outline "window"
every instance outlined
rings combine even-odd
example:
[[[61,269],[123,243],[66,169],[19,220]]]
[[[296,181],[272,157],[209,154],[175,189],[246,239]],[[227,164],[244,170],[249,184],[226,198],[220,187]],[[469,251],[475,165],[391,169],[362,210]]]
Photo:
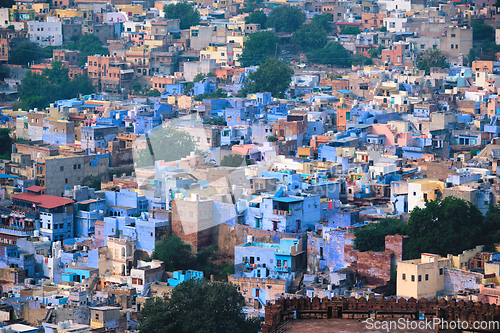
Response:
[[[64,171],[64,166],[60,166],[60,171]]]
[[[429,276],[427,275],[429,274],[425,274],[425,281],[428,281]]]
[[[454,47],[453,43],[452,45],[451,43],[451,49],[455,48]]]
[[[455,37],[455,34],[451,34],[451,37]]]
[[[414,282],[415,282],[415,276],[413,275],[411,275],[411,281]]]
[[[281,267],[281,260],[277,260],[277,267]]]
[[[402,275],[402,280],[406,280],[406,275],[404,272]]]
[[[418,275],[418,282],[421,282],[422,280],[421,275]]]
[[[99,320],[99,315],[97,312],[95,315],[95,319],[98,320]]]
[[[260,257],[257,257],[257,261],[260,261]]]
[[[443,268],[440,268],[439,271],[439,275],[443,275]]]

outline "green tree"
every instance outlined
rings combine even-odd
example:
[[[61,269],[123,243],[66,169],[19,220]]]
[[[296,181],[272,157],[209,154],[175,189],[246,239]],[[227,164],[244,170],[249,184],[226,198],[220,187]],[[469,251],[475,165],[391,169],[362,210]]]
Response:
[[[247,0],[243,3],[245,3],[245,7],[241,10],[241,12],[246,13],[251,13],[262,6],[263,0]]]
[[[417,68],[428,71],[433,67],[446,68],[450,67],[447,59],[440,50],[433,48],[429,48],[419,54],[417,58]]]
[[[11,8],[15,3],[15,1],[13,0],[0,0],[0,8]]]
[[[97,177],[96,177],[92,179],[90,187],[91,187],[99,191],[100,189],[101,191],[101,179]]]
[[[497,252],[495,245],[500,242],[500,206],[498,203],[495,205],[490,205],[486,216],[484,220],[482,231],[483,242],[485,246],[484,251]]]
[[[471,48],[469,51],[467,58],[469,66],[470,67],[471,67],[473,62],[474,62],[476,58],[476,54],[474,48]]]
[[[319,15],[319,14],[314,15],[311,21],[311,24],[317,25],[321,27],[328,33],[332,31],[333,14],[329,13],[325,13],[327,14],[323,14]]]
[[[267,26],[274,28],[276,32],[283,32],[292,33],[297,30],[298,30],[305,20],[305,14],[298,7],[286,5],[282,5],[273,8],[267,19]]]
[[[28,71],[23,81],[19,92],[21,102],[15,107],[24,109],[41,108],[45,108],[54,100],[75,98],[80,94],[89,94],[93,92],[94,88],[89,78],[85,76],[76,75],[72,81],[68,75],[68,69],[62,66],[61,61],[53,61],[50,68],[45,69],[42,75],[34,74]]]
[[[227,122],[225,121],[224,117],[220,116],[213,116],[211,117],[205,117],[203,121],[204,124],[210,125],[223,126],[227,126]]]
[[[326,45],[327,41],[327,33],[320,24],[316,24],[311,23],[302,25],[298,30],[294,32],[291,40],[292,44],[300,46],[301,49],[305,51],[320,49]],[[314,16],[319,16],[318,14]]]
[[[369,58],[363,55],[364,54],[356,53],[352,59],[351,64],[355,66],[363,65],[370,65],[373,63],[371,58]]]
[[[314,50],[307,53],[307,57],[309,61],[323,64],[327,64],[336,66],[341,67],[347,67],[351,65],[350,52],[343,47],[339,42],[330,42],[323,48],[318,50]]]
[[[267,59],[272,56],[276,55],[278,47],[279,40],[272,31],[261,31],[250,34],[244,41],[244,50],[242,55],[238,59],[241,65],[241,66],[245,67],[257,65],[263,63]]]
[[[257,11],[252,12],[249,16],[245,17],[245,23],[248,24],[260,24],[261,29],[265,29],[266,28],[267,16],[264,12],[260,10],[255,10]]]
[[[223,98],[227,98],[227,94],[221,89],[219,89],[211,93],[207,93],[196,95],[193,99],[196,101],[202,101],[205,99],[212,99]]]
[[[135,81],[132,85],[131,87],[133,91],[134,90],[137,93],[141,91],[142,87],[141,83],[140,83],[137,81]]]
[[[407,248],[409,258],[419,258],[420,254],[425,252],[438,254],[442,256],[449,254],[457,255],[467,249],[483,244],[484,239],[482,233],[483,216],[477,208],[469,202],[455,197],[449,196],[442,200],[427,201],[424,208],[417,207],[412,210],[408,224],[407,233],[410,238]]]
[[[481,50],[480,58],[483,60],[491,59],[489,60],[495,60],[494,55],[496,52],[500,51],[500,46],[496,44],[495,39],[495,28],[489,24],[485,23],[484,19],[475,19],[472,21],[473,37],[474,47],[479,50]]]
[[[80,51],[79,60],[79,65],[82,66],[87,62],[88,56],[99,55],[109,55],[109,50],[105,47],[103,45],[101,41],[98,37],[93,34],[84,35],[79,39],[77,41],[68,43],[67,48],[72,50],[76,50]]]
[[[10,135],[11,130],[7,128],[0,128],[0,159],[6,159],[10,160],[12,151],[12,145],[13,141]]]
[[[195,3],[181,2],[175,4],[171,4],[164,7],[165,19],[180,19],[180,29],[185,30],[183,29],[188,29],[192,26],[199,24],[200,20],[200,16],[199,12],[195,6]]]
[[[13,31],[15,30],[15,26],[14,25],[10,25],[5,28]]]
[[[41,48],[35,43],[24,43],[19,45],[16,49],[10,51],[9,58],[9,62],[13,64],[20,65],[27,65],[40,59],[44,59],[51,58],[53,53],[53,47],[49,46],[50,47]]]
[[[153,89],[147,92],[147,96],[154,97],[159,97],[161,96],[161,92],[157,89]]]
[[[173,332],[182,333],[257,333],[260,329],[260,320],[246,320],[243,310],[246,301],[233,284],[223,283],[210,283],[206,281],[197,281],[192,279],[182,283],[175,287],[166,299],[157,298],[152,302],[147,302],[140,314],[139,323],[139,333],[169,333]]]
[[[245,159],[242,155],[236,154],[232,154],[228,155],[225,155],[222,159],[220,163],[220,166],[231,167],[237,167],[246,166],[247,164]]]
[[[148,144],[148,148],[137,151],[136,164],[140,167],[153,165],[154,161],[159,160],[163,160],[168,162],[178,160],[187,156],[192,152],[195,151],[195,143],[193,137],[186,132],[177,130],[175,127],[170,127],[164,128],[160,126],[151,131],[147,140]]]
[[[156,244],[152,257],[153,259],[162,260],[165,264],[165,270],[168,271],[195,269],[194,264],[196,259],[192,251],[191,246],[185,243],[176,235],[171,236],[163,239]]]
[[[449,64],[447,58],[442,54],[440,50],[432,48],[430,48],[418,54],[417,61],[417,66],[420,70],[424,70],[426,73],[430,73],[430,68],[436,67],[443,68],[449,68]]]
[[[386,218],[375,223],[371,223],[365,226],[355,229],[355,238],[354,242],[357,250],[362,252],[371,251],[383,252],[385,249],[385,236],[398,234],[402,235],[406,235],[406,225],[402,220],[391,218]]]
[[[278,141],[278,137],[277,137],[273,135],[269,136],[267,138],[268,143],[269,142],[276,142]]]
[[[343,28],[342,27],[340,35],[357,35],[361,33],[362,31],[359,27],[351,26],[347,26]]]
[[[495,29],[493,26],[489,25],[484,22],[484,19],[476,19],[472,21],[473,35],[473,41],[475,42],[479,42],[489,40],[494,41],[495,39]]]
[[[382,45],[379,45],[377,48],[369,50],[368,53],[372,59],[376,58],[380,58],[382,51],[382,50],[386,48]]]
[[[291,82],[291,78],[294,72],[286,63],[275,58],[268,58],[257,70],[249,75],[247,80],[243,89],[245,93],[269,92],[276,97],[283,97]]]
[[[92,81],[87,75],[77,74],[73,77],[73,78],[68,84],[68,95],[71,95],[71,92],[77,92],[82,94],[83,95],[88,95],[95,92],[95,87],[92,83]]]
[[[205,77],[206,76],[202,73],[198,73],[193,79],[193,81],[194,83],[202,81]]]
[[[381,32],[387,32],[387,28],[384,26],[383,26],[378,30]]]

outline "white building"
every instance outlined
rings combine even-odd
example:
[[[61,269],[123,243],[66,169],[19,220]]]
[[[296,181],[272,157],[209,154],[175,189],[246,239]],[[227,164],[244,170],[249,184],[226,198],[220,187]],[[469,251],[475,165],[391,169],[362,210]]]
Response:
[[[391,32],[395,33],[398,32],[406,32],[406,27],[407,19],[404,13],[396,13],[391,15],[391,17],[388,17],[384,18],[384,25],[390,33]]]
[[[50,17],[45,21],[32,21],[28,22],[28,27],[30,42],[36,43],[42,47],[51,46],[59,46],[63,44],[62,23],[63,22],[57,21],[55,17]]]

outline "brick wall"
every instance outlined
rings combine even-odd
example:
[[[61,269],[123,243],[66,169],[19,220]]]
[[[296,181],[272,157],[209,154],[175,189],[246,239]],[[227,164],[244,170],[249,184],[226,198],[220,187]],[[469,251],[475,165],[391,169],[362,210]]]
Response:
[[[383,285],[390,280],[390,276],[391,268],[395,269],[398,262],[402,260],[404,257],[408,237],[397,235],[388,235],[385,239],[385,252],[376,252],[372,251],[360,252],[354,249],[354,234],[348,232],[345,237],[345,247],[344,251],[345,255],[345,261],[351,268],[355,269],[360,276],[365,277],[366,281],[369,285]]]
[[[281,238],[298,238],[302,237],[303,233],[284,233],[265,230],[255,229],[249,226],[237,224],[233,226],[223,223],[214,228],[214,244],[218,244],[220,250],[230,255],[234,255],[234,247],[247,242],[247,236],[253,236],[255,242],[279,243]]]
[[[454,292],[452,293],[462,292],[468,289],[475,290],[479,290],[482,282],[483,275],[479,273],[457,269],[445,268],[444,273],[444,289],[448,292]]]
[[[317,297],[313,298],[304,297],[302,298],[279,298],[274,304],[268,303],[265,308],[265,322],[262,328],[262,333],[269,333],[275,331],[281,323],[295,318],[300,319],[327,319],[331,318],[358,319],[369,318],[375,311],[375,319],[393,318],[391,319],[406,318],[418,319],[420,311],[424,313],[426,319],[440,318],[446,321],[467,321],[472,328],[474,322],[483,321],[500,321],[500,307],[493,305],[476,302],[459,300],[452,300],[448,301],[444,299],[437,300],[433,298],[429,300],[423,298],[418,300],[411,298],[407,300],[403,298],[398,299],[392,298],[387,299],[383,298],[361,298],[357,299],[353,297],[348,299],[336,297],[330,299],[326,297],[321,299]],[[483,332],[495,332],[493,330]]]

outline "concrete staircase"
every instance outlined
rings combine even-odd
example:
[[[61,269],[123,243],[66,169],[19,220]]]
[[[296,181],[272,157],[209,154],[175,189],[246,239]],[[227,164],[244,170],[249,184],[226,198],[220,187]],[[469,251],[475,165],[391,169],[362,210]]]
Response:
[[[303,279],[304,272],[303,270],[299,270],[296,275],[296,278],[291,281],[289,288],[289,293],[296,293],[299,289],[301,283]]]

